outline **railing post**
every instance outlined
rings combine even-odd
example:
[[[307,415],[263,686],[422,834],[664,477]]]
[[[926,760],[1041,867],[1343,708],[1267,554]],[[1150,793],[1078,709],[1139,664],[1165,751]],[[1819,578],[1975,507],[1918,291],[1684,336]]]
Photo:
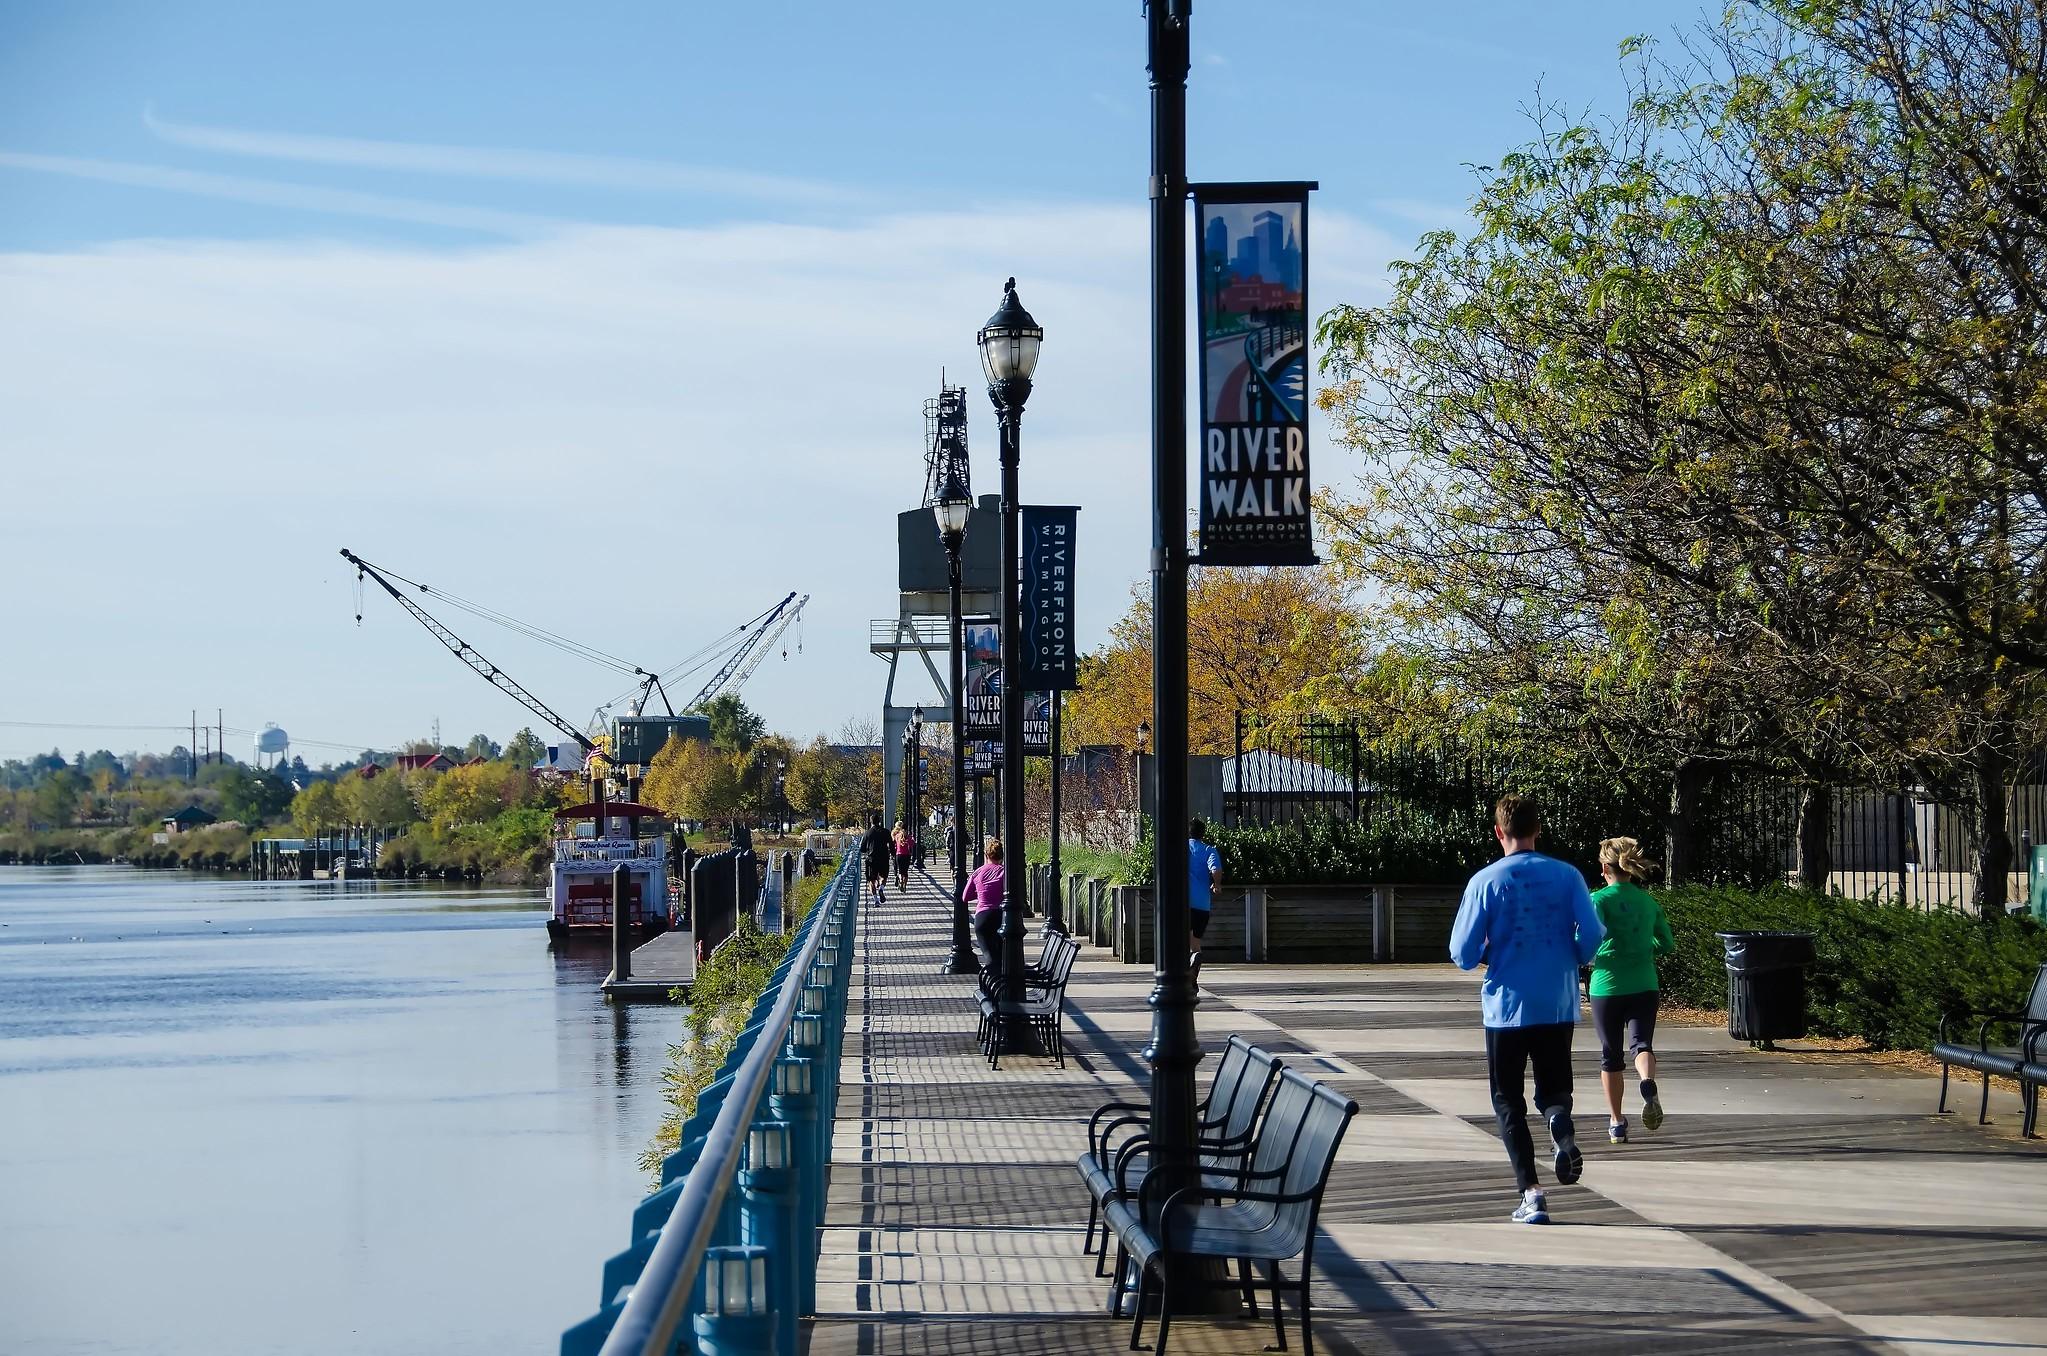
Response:
[[[756,1121],[749,1131],[746,1165],[735,1179],[744,1199],[742,1239],[745,1244],[762,1248],[768,1256],[769,1311],[788,1315],[790,1321],[778,1324],[773,1335],[775,1356],[796,1356],[798,1328],[796,1305],[800,1289],[795,1246],[798,1229],[795,1174],[792,1169],[792,1128],[781,1121]]]
[[[796,1292],[790,1318],[815,1312],[816,1278],[815,1226],[822,1216],[823,1163],[818,1152],[817,1133],[816,1063],[811,1058],[786,1055],[775,1064],[773,1085],[768,1101],[770,1116],[791,1126],[792,1163],[796,1174],[796,1228],[789,1244],[797,1272]]]
[[[776,1315],[771,1305],[767,1275],[769,1254],[761,1246],[715,1247],[705,1252],[703,1268],[703,1309],[692,1321],[702,1356],[772,1356],[776,1348]]]

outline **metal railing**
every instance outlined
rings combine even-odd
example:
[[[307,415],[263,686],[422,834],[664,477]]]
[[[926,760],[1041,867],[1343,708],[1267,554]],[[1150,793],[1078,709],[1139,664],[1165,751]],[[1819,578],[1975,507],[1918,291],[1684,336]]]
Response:
[[[681,1147],[662,1164],[662,1187],[634,1210],[632,1247],[605,1263],[601,1312],[563,1333],[562,1356],[656,1356],[704,1352],[794,1355],[799,1316],[815,1311],[818,1227],[822,1224],[859,893],[857,855],[848,853],[756,1003],[718,1076],[702,1091],[681,1132]]]
[[[616,839],[557,841],[554,846],[554,860],[560,862],[583,861],[593,862],[642,861],[660,861],[666,859],[666,840],[660,836],[636,840]]]

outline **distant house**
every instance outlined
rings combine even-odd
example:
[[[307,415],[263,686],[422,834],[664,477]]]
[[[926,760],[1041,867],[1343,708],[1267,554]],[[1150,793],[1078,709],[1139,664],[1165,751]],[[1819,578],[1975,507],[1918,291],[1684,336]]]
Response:
[[[460,765],[463,767],[476,767],[485,765],[492,761],[481,755],[476,755]]]
[[[165,817],[162,821],[165,834],[175,834],[216,823],[216,817],[195,804],[190,804],[171,815]]]
[[[354,775],[364,780],[373,779],[385,770],[382,766],[374,762],[369,762],[357,769]]]
[[[401,754],[394,761],[395,770],[402,773],[427,770],[445,772],[453,769],[455,765],[445,754],[437,752],[429,754]]]

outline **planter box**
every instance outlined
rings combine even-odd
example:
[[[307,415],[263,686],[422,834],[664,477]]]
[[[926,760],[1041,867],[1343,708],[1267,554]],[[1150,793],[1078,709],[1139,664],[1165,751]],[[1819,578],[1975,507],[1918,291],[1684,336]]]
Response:
[[[1440,961],[1444,958],[1462,887],[1434,882],[1351,885],[1279,884],[1223,889],[1216,902],[1202,947],[1205,964],[1225,964],[1243,961],[1283,963],[1362,963],[1374,961]],[[1153,902],[1150,888],[1108,887],[1107,941],[1126,965],[1152,963]]]

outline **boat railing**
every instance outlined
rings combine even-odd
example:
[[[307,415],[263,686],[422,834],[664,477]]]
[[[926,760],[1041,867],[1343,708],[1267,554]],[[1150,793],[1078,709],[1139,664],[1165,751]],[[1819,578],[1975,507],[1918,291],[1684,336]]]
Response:
[[[655,837],[640,840],[620,839],[601,839],[559,840],[554,845],[554,860],[558,862],[658,862],[666,860],[666,838]]]
[[[603,1275],[604,1308],[562,1336],[562,1356],[665,1356],[670,1353],[787,1351],[793,1330],[775,1331],[815,1311],[819,1229],[822,1224],[857,916],[859,859],[851,852],[795,935],[715,1079],[703,1089],[681,1131],[681,1145],[661,1166],[662,1187],[635,1208],[630,1248],[607,1261]]]

